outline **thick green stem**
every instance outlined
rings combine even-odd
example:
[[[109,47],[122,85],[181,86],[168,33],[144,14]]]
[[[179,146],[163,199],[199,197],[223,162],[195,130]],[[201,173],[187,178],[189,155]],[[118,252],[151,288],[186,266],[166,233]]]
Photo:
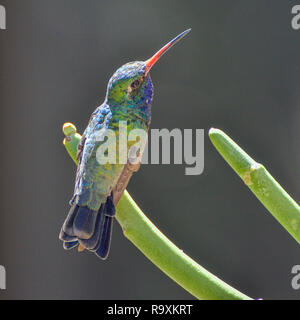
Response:
[[[261,202],[288,232],[300,243],[300,207],[276,181],[265,168],[265,167],[254,160],[229,137],[222,131],[218,129],[210,129],[209,134],[211,141],[222,156],[240,177]]]
[[[125,237],[129,239],[141,252],[159,268],[172,279],[198,299],[233,299],[248,300],[250,298],[230,286],[206,270],[185,254],[157,229],[151,221],[147,218],[127,192],[125,191],[118,204],[116,218],[123,230]],[[72,158],[76,163],[76,148],[80,138],[80,135],[76,133],[76,128],[70,124],[64,125],[64,131],[67,136],[64,141],[65,147]]]

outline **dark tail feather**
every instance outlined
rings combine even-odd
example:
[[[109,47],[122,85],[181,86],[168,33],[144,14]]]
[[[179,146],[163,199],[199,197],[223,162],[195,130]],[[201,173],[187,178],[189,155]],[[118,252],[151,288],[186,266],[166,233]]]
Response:
[[[98,215],[98,211],[92,210],[85,206],[81,207],[74,203],[71,208],[65,221],[63,225],[62,230],[67,236],[72,237],[77,237],[83,239],[87,239],[91,238],[94,233],[97,215]],[[64,239],[63,233],[61,233],[62,238]]]
[[[63,245],[66,250],[76,247],[80,243],[85,248],[96,253],[96,255],[102,259],[106,259],[109,252],[112,232],[113,218],[115,215],[115,208],[112,195],[107,198],[105,205],[103,203],[98,211],[92,210],[85,206],[80,206],[75,203],[71,207],[60,233],[59,237],[64,243]]]
[[[72,242],[77,240],[77,237],[75,236],[70,236],[63,231],[63,228],[62,228],[59,235],[59,239],[65,242]]]
[[[104,260],[107,258],[109,253],[111,240],[112,231],[113,221],[114,218],[106,215],[104,219],[103,229],[100,240],[98,249],[97,250],[95,253],[98,257]]]
[[[113,218],[115,215],[115,206],[113,200],[113,194],[111,194],[107,199],[105,204],[104,215],[104,219],[102,227],[102,232],[99,241],[99,245],[95,252],[98,257],[104,260],[107,258],[109,253],[111,240],[112,231],[113,223]]]
[[[69,250],[74,248],[78,246],[78,241],[76,240],[77,241],[69,242],[65,242],[63,243],[63,247],[65,250]]]
[[[77,214],[74,220],[73,229],[74,227],[74,233],[78,238],[83,239],[90,239],[93,235],[95,230],[96,220],[98,215],[98,211],[92,210],[85,206],[86,207],[79,207]]]
[[[74,205],[70,208],[70,209],[65,221],[62,227],[62,231],[68,235],[69,236],[75,236],[74,231],[73,225],[75,217],[76,217],[79,207],[80,206]]]
[[[109,216],[114,217],[115,215],[115,206],[113,200],[113,198],[112,193],[107,199],[105,205],[105,214]]]
[[[98,212],[97,218],[95,226],[95,230],[93,236],[89,239],[81,239],[79,240],[80,244],[86,248],[87,249],[93,251],[97,249],[98,247],[102,230],[102,226],[104,221],[104,212],[105,206],[106,205],[102,204]]]

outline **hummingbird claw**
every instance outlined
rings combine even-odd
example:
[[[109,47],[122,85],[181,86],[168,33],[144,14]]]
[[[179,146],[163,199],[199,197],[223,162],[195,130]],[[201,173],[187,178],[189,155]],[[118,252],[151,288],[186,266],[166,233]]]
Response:
[[[82,252],[86,249],[85,248],[83,245],[79,244],[78,248],[78,252]]]

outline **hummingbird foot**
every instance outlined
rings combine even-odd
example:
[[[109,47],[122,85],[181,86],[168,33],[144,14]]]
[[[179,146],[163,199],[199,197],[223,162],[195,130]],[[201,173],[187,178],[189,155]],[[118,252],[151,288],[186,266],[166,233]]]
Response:
[[[85,249],[85,247],[81,244],[79,244],[78,248],[78,252],[83,252]]]

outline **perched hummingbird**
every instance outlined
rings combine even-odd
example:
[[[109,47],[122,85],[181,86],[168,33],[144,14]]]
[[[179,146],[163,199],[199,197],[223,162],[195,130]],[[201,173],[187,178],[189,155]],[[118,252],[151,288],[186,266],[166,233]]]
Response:
[[[99,141],[98,136],[109,129],[115,131],[117,143],[119,142],[119,121],[127,122],[127,132],[133,129],[142,129],[148,131],[151,120],[151,106],[153,95],[153,86],[149,72],[152,67],[164,53],[187,34],[192,29],[188,29],[177,36],[146,61],[137,61],[128,63],[119,68],[109,80],[105,101],[93,113],[79,143],[77,153],[78,164],[73,198],[70,202],[71,208],[63,225],[59,236],[65,249],[71,249],[78,246],[79,251],[86,249],[93,252],[101,259],[106,259],[109,253],[113,221],[115,214],[115,207],[131,176],[132,172],[138,170],[138,166],[134,167],[128,162],[124,164],[119,163],[117,152],[115,164],[100,164],[97,158],[97,150],[104,141]]]

